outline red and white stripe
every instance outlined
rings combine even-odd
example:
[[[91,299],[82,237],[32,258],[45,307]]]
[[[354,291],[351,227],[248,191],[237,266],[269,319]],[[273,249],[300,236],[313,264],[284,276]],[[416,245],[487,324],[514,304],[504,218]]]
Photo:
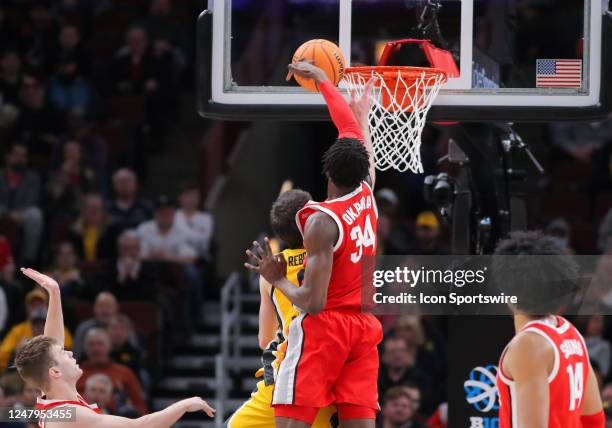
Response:
[[[562,88],[580,88],[582,85],[582,60],[576,59],[571,60],[556,60],[556,74],[553,75],[537,74],[536,79],[536,86],[539,87]]]

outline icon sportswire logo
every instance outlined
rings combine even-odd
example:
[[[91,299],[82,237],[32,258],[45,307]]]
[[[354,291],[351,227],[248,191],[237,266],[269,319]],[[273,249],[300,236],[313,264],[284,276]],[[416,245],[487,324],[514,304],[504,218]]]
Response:
[[[491,364],[483,367],[479,366],[475,367],[469,374],[469,379],[464,382],[464,389],[467,395],[466,401],[479,411],[485,413],[490,411],[499,409],[498,400],[498,391],[496,383],[497,366]]]

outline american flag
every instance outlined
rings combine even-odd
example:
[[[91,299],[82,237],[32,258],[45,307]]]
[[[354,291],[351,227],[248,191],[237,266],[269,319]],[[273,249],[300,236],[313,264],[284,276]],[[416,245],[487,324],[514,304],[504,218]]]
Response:
[[[537,59],[536,68],[536,87],[563,88],[580,88],[582,85],[582,60],[578,59]]]

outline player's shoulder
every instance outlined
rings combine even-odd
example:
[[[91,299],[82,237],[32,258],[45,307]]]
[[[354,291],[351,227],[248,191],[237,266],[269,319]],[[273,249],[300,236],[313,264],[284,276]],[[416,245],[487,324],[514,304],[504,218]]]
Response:
[[[544,333],[536,329],[528,329],[518,333],[511,341],[507,347],[506,358],[511,360],[519,358],[522,359],[536,359],[550,356],[554,351],[552,342],[548,339]]]
[[[92,409],[84,406],[71,404],[66,404],[64,405],[56,406],[55,409],[70,409],[74,412],[74,416],[70,417],[70,421],[61,421],[45,422],[44,427],[47,428],[87,428],[93,425],[96,426],[97,424],[104,415],[98,413]]]

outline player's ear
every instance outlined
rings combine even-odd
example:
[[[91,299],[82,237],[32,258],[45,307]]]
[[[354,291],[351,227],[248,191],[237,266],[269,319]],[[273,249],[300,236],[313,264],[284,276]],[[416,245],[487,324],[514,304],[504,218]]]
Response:
[[[57,379],[61,377],[61,371],[55,367],[50,367],[48,371],[49,379]]]

